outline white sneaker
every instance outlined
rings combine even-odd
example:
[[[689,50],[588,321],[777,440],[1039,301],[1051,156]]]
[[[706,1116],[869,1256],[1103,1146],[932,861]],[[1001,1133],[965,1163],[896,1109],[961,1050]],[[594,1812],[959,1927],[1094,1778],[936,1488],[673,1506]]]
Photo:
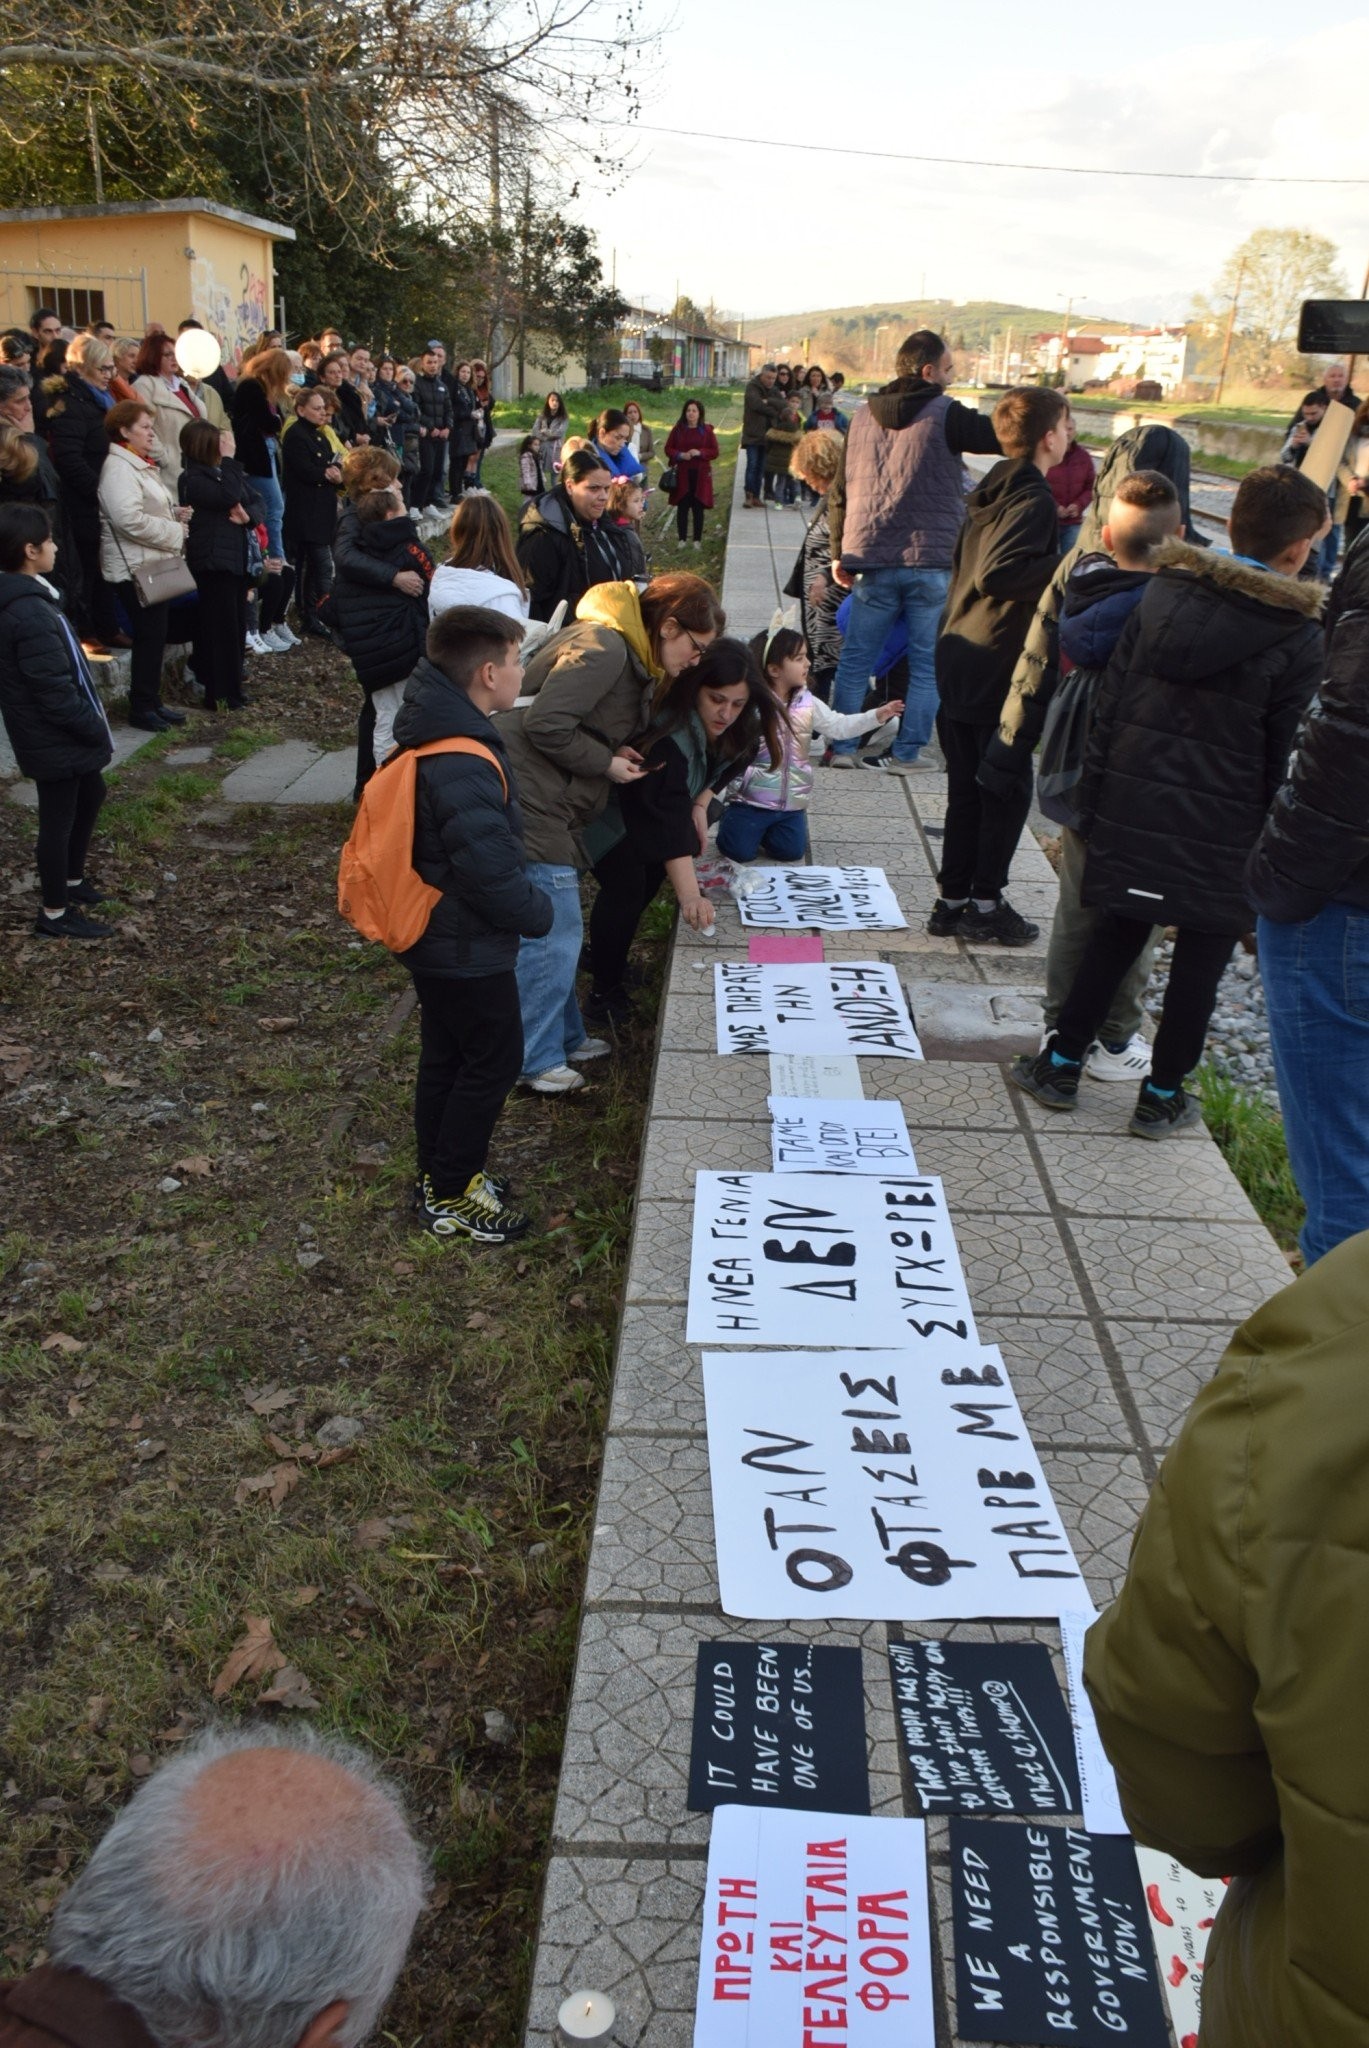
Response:
[[[283,641],[288,648],[302,644],[299,639],[285,621],[281,620],[277,624],[273,631],[278,640]]]
[[[268,652],[285,653],[300,643],[279,625],[263,636],[264,646]]]
[[[269,650],[261,635],[255,632],[248,632],[245,637],[245,650],[248,654],[257,656],[266,654]]]
[[[1140,1032],[1134,1034],[1120,1050],[1112,1051],[1100,1042],[1094,1042],[1086,1056],[1084,1070],[1089,1077],[1104,1082],[1137,1084],[1151,1073],[1152,1047]]]
[[[834,752],[831,759],[827,764],[828,768],[854,770],[860,766],[859,756],[855,752],[839,754]]]
[[[589,1061],[611,1055],[614,1049],[611,1043],[601,1038],[588,1036],[567,1056],[568,1060]]]
[[[434,504],[429,504],[423,511],[422,516],[439,519],[445,517],[447,508]]]
[[[532,1092],[545,1095],[562,1095],[584,1088],[586,1084],[584,1076],[568,1065],[560,1065],[538,1073],[520,1077],[520,1085]]]

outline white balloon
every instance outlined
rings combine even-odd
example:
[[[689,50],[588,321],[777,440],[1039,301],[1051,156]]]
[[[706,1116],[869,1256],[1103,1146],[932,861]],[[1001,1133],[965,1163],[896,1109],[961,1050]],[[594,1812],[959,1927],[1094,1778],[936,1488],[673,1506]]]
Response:
[[[176,359],[182,372],[190,378],[203,379],[219,368],[222,358],[221,346],[215,336],[206,330],[190,328],[177,337],[175,344]]]

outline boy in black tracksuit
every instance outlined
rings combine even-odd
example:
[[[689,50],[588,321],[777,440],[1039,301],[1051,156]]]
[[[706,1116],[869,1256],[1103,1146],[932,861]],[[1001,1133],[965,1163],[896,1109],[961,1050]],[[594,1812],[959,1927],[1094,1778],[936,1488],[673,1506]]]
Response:
[[[415,1095],[419,1222],[433,1236],[499,1244],[523,1236],[530,1227],[529,1217],[507,1206],[508,1185],[484,1173],[494,1124],[523,1064],[523,1031],[515,966],[520,936],[543,937],[552,929],[552,903],[527,877],[521,813],[511,765],[491,714],[511,708],[522,689],[521,624],[483,607],[457,606],[435,619],[395,722],[395,740],[403,749],[457,736],[475,741],[495,755],[500,768],[474,754],[428,756],[417,764],[413,861],[420,878],[442,892],[421,939],[401,957],[413,976],[421,1014],[421,1048]]]
[[[1079,833],[1078,801],[1092,712],[1104,674],[1123,631],[1153,575],[1160,546],[1181,531],[1182,511],[1178,492],[1169,479],[1156,471],[1137,471],[1121,479],[1102,530],[1102,550],[1077,557],[1062,593],[1058,626],[1059,653],[1072,667],[1052,697],[1043,728],[1037,778],[1037,804],[1060,827],[1059,892],[1048,945],[1043,1012],[1046,1032],[1051,1033],[1099,917],[1080,900],[1087,846]],[[1086,1056],[1085,1072],[1096,1081],[1139,1083],[1150,1070],[1150,1047],[1142,1030],[1142,1001],[1160,935],[1158,927],[1119,986],[1095,1043]]]
[[[1285,773],[1297,726],[1322,677],[1321,587],[1298,579],[1313,543],[1330,527],[1324,493],[1293,468],[1271,467],[1250,472],[1236,494],[1230,520],[1231,556],[1169,540],[1158,554],[1158,569],[1126,625],[1098,694],[1079,793],[1079,828],[1088,845],[1081,900],[1100,914],[1050,1040],[1039,1054],[1014,1061],[1009,1078],[1049,1109],[1074,1110],[1082,1065],[1123,976],[1140,954],[1153,924],[1176,927],[1175,948],[1151,1065],[1128,1128],[1136,1136],[1159,1139],[1200,1118],[1181,1083],[1201,1056],[1220,978],[1238,937],[1253,924],[1243,871]]]
[[[1010,391],[995,408],[992,425],[1007,459],[995,465],[968,500],[968,516],[957,541],[950,588],[934,656],[940,704],[936,727],[947,766],[947,804],[938,900],[926,925],[930,934],[1021,947],[1036,938],[1039,930],[1002,898],[1010,863],[1030,806],[1030,776],[1007,799],[991,795],[976,783],[981,760],[998,727],[999,715],[1037,602],[1059,563],[1057,524],[1046,472],[1062,459],[1068,442],[1066,401],[1059,392],[1033,387]]]

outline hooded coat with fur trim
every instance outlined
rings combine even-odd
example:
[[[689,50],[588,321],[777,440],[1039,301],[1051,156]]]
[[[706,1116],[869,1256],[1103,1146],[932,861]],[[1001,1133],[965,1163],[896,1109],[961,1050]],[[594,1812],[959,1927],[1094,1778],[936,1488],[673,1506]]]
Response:
[[[1099,692],[1079,794],[1080,830],[1090,844],[1081,894],[1085,906],[1152,923],[1237,935],[1254,924],[1242,881],[1245,864],[1285,773],[1299,722],[1318,685],[1322,670],[1321,587],[1171,540],[1158,556],[1160,566],[1127,624]]]

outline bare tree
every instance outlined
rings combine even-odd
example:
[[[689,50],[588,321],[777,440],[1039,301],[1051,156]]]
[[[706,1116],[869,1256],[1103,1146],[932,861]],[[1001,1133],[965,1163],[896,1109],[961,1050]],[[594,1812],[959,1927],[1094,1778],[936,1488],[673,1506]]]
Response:
[[[1210,296],[1195,300],[1193,317],[1208,329],[1209,355],[1218,346],[1234,306],[1235,359],[1247,375],[1258,381],[1290,366],[1296,356],[1296,334],[1300,304],[1307,298],[1347,296],[1347,290],[1335,242],[1310,230],[1263,228],[1254,231],[1227,259]]]

